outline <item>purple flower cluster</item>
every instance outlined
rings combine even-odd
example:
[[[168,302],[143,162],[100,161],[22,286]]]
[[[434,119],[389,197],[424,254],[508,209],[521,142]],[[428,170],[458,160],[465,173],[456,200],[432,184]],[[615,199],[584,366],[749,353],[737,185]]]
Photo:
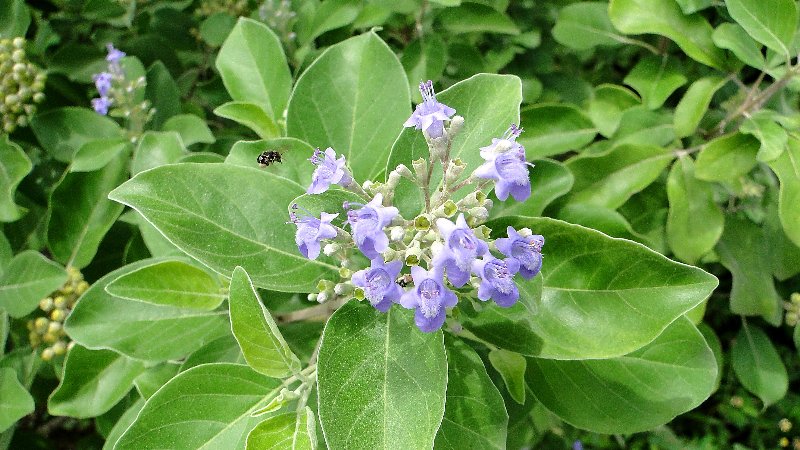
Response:
[[[125,53],[117,49],[110,43],[107,46],[107,52],[106,60],[108,63],[108,72],[101,72],[93,76],[94,83],[100,97],[91,100],[92,107],[98,114],[107,115],[110,107],[113,105],[113,100],[109,95],[112,88],[112,83],[115,76],[123,76],[120,64],[121,59],[127,55]]]

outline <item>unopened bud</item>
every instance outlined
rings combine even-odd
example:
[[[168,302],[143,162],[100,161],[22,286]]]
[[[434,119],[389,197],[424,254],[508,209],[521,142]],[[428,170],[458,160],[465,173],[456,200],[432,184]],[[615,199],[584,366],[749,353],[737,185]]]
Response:
[[[481,207],[470,208],[467,212],[475,221],[475,225],[479,225],[487,220],[489,215],[487,208],[481,206]]]
[[[354,286],[350,283],[337,283],[334,288],[334,292],[336,295],[343,296],[347,295],[353,292],[354,288]]]
[[[407,166],[403,164],[399,164],[395,169],[396,172],[401,176],[406,178],[413,179],[413,175],[411,171]]]
[[[401,177],[401,175],[396,171],[391,171],[388,176],[387,179],[386,184],[387,188],[394,190],[399,184]]]
[[[316,300],[318,303],[323,303],[329,300],[330,297],[328,293],[326,292],[320,292],[317,297]]]
[[[437,138],[432,138],[428,140],[428,143],[430,155],[432,161],[439,160],[443,160],[447,152],[449,145],[450,141],[446,134],[442,136]]]
[[[354,291],[354,298],[355,298],[360,301],[365,299],[365,294],[362,288],[355,288]]]
[[[67,303],[66,297],[62,296],[56,296],[53,301],[54,306],[57,308],[62,308],[66,307]]]
[[[492,210],[491,209],[493,206],[493,202],[492,200],[487,198],[487,199],[484,200],[482,206],[488,210]]]
[[[412,166],[416,175],[417,180],[423,180],[427,179],[427,163],[424,158],[420,158],[413,161]]]
[[[532,231],[529,228],[525,227],[527,228],[523,228],[517,231],[518,234],[523,237],[528,237],[533,235]]]
[[[782,418],[779,422],[778,425],[780,430],[784,433],[788,433],[792,428],[792,422],[786,418]]]
[[[397,242],[402,240],[405,234],[405,229],[404,227],[396,226],[398,227],[394,227],[390,228],[389,233],[390,240],[394,242]]]
[[[23,47],[25,41],[24,38],[20,37],[17,37],[12,40],[12,44],[15,48],[19,49]]]
[[[420,231],[426,231],[430,229],[431,225],[431,221],[427,214],[421,214],[414,219],[414,226],[415,230]]]
[[[419,264],[421,258],[422,252],[419,246],[413,246],[406,249],[405,254],[405,264],[408,266],[414,266]]]
[[[317,285],[317,289],[320,293],[328,291],[332,291],[335,284],[332,281],[328,280],[320,280]]]
[[[451,139],[459,133],[463,127],[464,122],[464,118],[459,115],[455,115],[451,120],[447,132]]]
[[[318,294],[316,293],[310,293],[309,295],[308,293],[307,299],[310,301],[316,301],[318,296]]]
[[[341,245],[340,245],[336,243],[327,243],[323,248],[323,253],[327,256],[331,256],[338,252],[341,248]]]
[[[44,334],[47,330],[49,324],[49,320],[48,319],[43,317],[38,317],[34,322],[34,327],[37,332],[41,334]]]
[[[480,225],[480,226],[474,229],[476,236],[480,237],[485,240],[491,239],[490,238],[492,229],[484,225]]]
[[[458,206],[451,200],[447,200],[442,206],[442,211],[445,217],[452,217],[458,210]]]
[[[460,158],[459,159],[453,160],[450,165],[448,171],[447,176],[445,180],[447,184],[452,184],[456,183],[463,173],[466,167],[466,166]]]
[[[340,277],[344,279],[349,279],[352,275],[352,271],[348,268],[344,267],[340,267],[339,272]]]
[[[52,320],[60,322],[63,322],[66,317],[66,311],[63,309],[54,309],[50,314],[51,321]]]
[[[382,255],[384,260],[384,262],[389,262],[394,260],[397,256],[397,251],[391,248],[388,248],[388,249],[384,251]]]
[[[796,305],[800,305],[800,293],[793,293],[792,295],[791,293],[790,299],[791,303]]]
[[[46,312],[50,312],[54,307],[54,303],[52,298],[48,297],[43,299],[39,302],[39,307],[42,311]]]
[[[59,322],[50,322],[48,325],[47,331],[48,333],[57,334],[61,332],[63,328],[62,324]]]
[[[55,355],[54,351],[50,348],[47,348],[43,350],[41,355],[41,359],[47,362],[52,360]]]
[[[58,341],[51,347],[53,352],[56,356],[60,356],[65,354],[67,349],[67,344],[63,341]]]

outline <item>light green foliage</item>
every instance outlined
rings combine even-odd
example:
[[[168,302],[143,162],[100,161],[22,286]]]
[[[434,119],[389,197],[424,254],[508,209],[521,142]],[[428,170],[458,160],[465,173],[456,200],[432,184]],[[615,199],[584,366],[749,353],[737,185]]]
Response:
[[[800,202],[800,140],[793,137],[789,142],[788,148],[775,160],[770,163],[770,167],[774,170],[780,180],[780,192],[778,206],[780,220],[786,234],[794,244],[800,246],[800,210],[798,206]]]
[[[11,427],[17,420],[34,411],[34,403],[33,399],[26,389],[20,383],[14,370],[9,368],[0,368],[0,433]]]
[[[127,155],[131,148],[129,140],[124,138],[109,138],[92,140],[85,143],[76,151],[70,166],[70,171],[75,172],[91,172],[100,170],[112,161],[124,157],[118,156],[124,152]]]
[[[568,105],[545,104],[532,107],[521,112],[521,120],[525,131],[518,140],[526,149],[526,155],[530,158],[549,156],[580,148],[593,140],[597,132],[591,121],[578,108]]]
[[[90,109],[73,107],[69,107],[49,111],[35,116],[31,123],[31,127],[43,148],[51,155],[59,161],[70,162],[76,152],[85,144],[90,141],[101,138],[117,138],[122,137],[122,131],[116,123],[111,119],[97,114]]]
[[[0,280],[0,307],[16,318],[23,317],[36,309],[39,301],[55,290],[67,280],[67,274],[62,266],[46,258],[38,252],[30,250],[16,255],[5,269]]]
[[[611,137],[616,131],[622,118],[622,113],[626,110],[636,105],[640,104],[640,99],[631,91],[625,87],[608,84],[604,84],[595,88],[593,95],[587,106],[586,112],[601,134],[606,137]]]
[[[317,448],[316,421],[313,412],[307,406],[305,409],[296,413],[286,413],[270,417],[257,425],[250,433],[247,438],[246,450],[279,450],[287,448],[294,450],[313,450]]]
[[[449,32],[455,35],[466,33],[481,32],[512,35],[519,34],[519,30],[512,20],[505,14],[489,6],[472,3],[466,3],[456,8],[449,8],[444,11],[441,17],[443,27]]]
[[[796,31],[798,20],[797,4],[792,0],[772,0],[768,2],[757,0],[726,0],[725,4],[731,16],[753,38],[772,50],[784,56],[788,59],[791,57],[792,40]]]
[[[733,182],[749,172],[757,163],[756,157],[759,147],[759,142],[751,136],[738,133],[730,134],[713,140],[705,145],[697,157],[696,166],[696,175],[698,179],[709,181],[724,181]]]
[[[679,102],[675,109],[674,120],[675,132],[678,137],[684,137],[689,136],[695,132],[700,122],[707,112],[714,93],[724,85],[726,81],[716,76],[705,77],[693,82]]]
[[[652,110],[659,108],[674,91],[686,83],[687,79],[678,66],[671,60],[655,57],[649,57],[639,61],[623,81],[634,88],[642,98],[643,104]]]
[[[608,4],[604,2],[582,2],[569,5],[560,10],[558,18],[552,31],[554,39],[562,44],[580,50],[587,49],[597,46],[620,46],[625,38],[617,33],[608,16]]]
[[[22,149],[17,145],[9,140],[7,134],[0,137],[0,222],[8,222],[16,220],[26,211],[14,203],[14,195],[17,186],[22,180],[32,169],[32,163]]]
[[[788,140],[787,132],[775,121],[775,114],[770,111],[762,110],[747,118],[742,124],[740,128],[740,132],[752,135],[760,141],[761,145],[757,154],[757,160],[764,162],[768,162],[774,160],[780,156],[786,148]]]
[[[765,408],[783,398],[786,394],[788,387],[788,377],[786,369],[780,357],[768,336],[760,328],[750,325],[745,322],[738,334],[731,349],[731,363],[737,378],[741,381],[742,385],[761,399]]]
[[[282,162],[273,164],[264,170],[296,182],[303,186],[311,185],[312,174],[315,166],[308,161],[314,150],[308,143],[294,138],[277,138],[257,141],[240,141],[234,144],[225,160],[226,163],[247,167],[257,167],[257,158],[262,152],[271,150],[280,151]]]
[[[180,134],[176,131],[158,132],[149,131],[142,135],[137,147],[131,167],[131,174],[134,175],[140,172],[154,168],[162,165],[174,163],[186,152],[186,150]]]
[[[525,403],[526,390],[525,375],[527,363],[525,357],[517,353],[502,349],[495,349],[490,351],[488,356],[493,368],[499,372],[509,394],[517,403],[521,404]]]
[[[212,143],[216,140],[203,119],[193,114],[181,114],[170,118],[164,124],[163,131],[175,131],[180,135],[183,145],[188,146],[198,143]]]
[[[761,52],[760,47],[747,33],[740,25],[733,23],[726,22],[719,25],[713,32],[712,38],[716,46],[733,52],[736,57],[743,62],[753,67],[761,69],[765,67],[765,59]]]
[[[251,129],[262,139],[270,139],[279,137],[281,133],[280,129],[276,122],[262,106],[253,102],[245,101],[234,101],[223,104],[214,110],[214,114],[224,118],[232,120],[241,124]]]

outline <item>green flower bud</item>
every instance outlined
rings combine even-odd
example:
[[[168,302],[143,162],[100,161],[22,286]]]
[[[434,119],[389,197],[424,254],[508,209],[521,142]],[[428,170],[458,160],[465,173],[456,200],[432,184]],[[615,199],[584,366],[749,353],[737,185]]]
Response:
[[[57,335],[63,331],[63,327],[61,323],[59,322],[50,322],[47,329],[47,333],[51,333],[52,334]]]
[[[447,130],[448,135],[452,138],[456,136],[460,132],[463,127],[464,121],[464,117],[457,115],[450,120],[449,126]]]
[[[355,298],[360,301],[365,299],[365,294],[362,288],[355,288],[354,291],[354,298]]]
[[[419,158],[419,159],[412,161],[412,166],[414,170],[417,180],[423,180],[427,179],[427,163],[424,158]]]
[[[452,185],[456,183],[463,173],[466,167],[466,166],[461,159],[457,159],[452,161],[449,167],[445,182]]]
[[[52,298],[48,297],[43,299],[39,301],[39,307],[42,311],[46,312],[50,312],[54,307],[54,302]]]
[[[339,270],[339,274],[341,278],[348,279],[352,276],[352,272],[350,269],[343,267],[342,266]]]
[[[405,178],[412,179],[413,179],[413,175],[411,171],[407,166],[403,164],[399,164],[395,169],[395,171],[401,176]]]
[[[54,309],[50,314],[51,321],[52,320],[60,322],[63,322],[66,317],[67,313],[64,309]]]
[[[422,252],[418,244],[417,246],[412,246],[406,249],[405,254],[405,264],[408,266],[414,266],[418,265],[421,259]]]
[[[334,293],[340,296],[345,296],[352,293],[354,290],[353,284],[348,282],[349,283],[339,283],[335,285],[334,289]]]
[[[40,318],[35,319],[34,324],[35,331],[36,331],[40,334],[44,334],[47,330],[49,324],[49,320],[47,318],[43,317],[38,317]]]
[[[61,295],[54,297],[53,303],[56,308],[60,308],[62,309],[66,307],[67,305],[67,301],[65,296]],[[62,287],[62,292],[64,292],[63,288]]]
[[[458,206],[452,200],[448,200],[443,204],[442,209],[443,213],[445,217],[452,217],[458,210]]]
[[[55,355],[54,351],[50,348],[47,348],[42,351],[41,355],[41,359],[44,361],[48,362],[52,360]]]
[[[60,356],[65,354],[67,349],[67,344],[63,341],[58,341],[51,347],[53,352],[56,356]]]
[[[414,229],[418,231],[426,231],[430,229],[431,225],[431,221],[428,215],[424,214],[421,214],[414,219]]]

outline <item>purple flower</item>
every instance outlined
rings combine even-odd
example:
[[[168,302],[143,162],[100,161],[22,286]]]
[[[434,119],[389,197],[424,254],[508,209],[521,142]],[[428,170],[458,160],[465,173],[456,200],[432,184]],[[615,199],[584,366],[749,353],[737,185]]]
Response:
[[[385,228],[399,212],[397,208],[393,207],[382,207],[383,198],[382,194],[377,194],[371,201],[357,210],[352,209],[347,212],[348,221],[353,232],[353,237],[359,249],[367,258],[373,259],[388,248],[389,240],[384,231]],[[349,209],[353,204],[349,203],[345,203],[344,208]]]
[[[398,301],[403,293],[402,288],[395,282],[402,268],[403,263],[400,261],[392,261],[388,263],[384,263],[383,258],[379,257],[371,260],[371,268],[355,272],[352,277],[352,281],[354,285],[362,288],[368,301],[378,310],[382,312],[387,312],[393,302]]]
[[[123,52],[117,49],[110,42],[106,46],[108,53],[105,59],[110,63],[114,64],[118,64],[121,59],[127,55]]]
[[[433,262],[434,266],[446,268],[448,280],[456,287],[462,287],[469,279],[472,262],[479,256],[485,254],[488,250],[487,244],[476,237],[464,218],[463,214],[459,214],[455,224],[448,220],[443,218],[438,219],[436,223],[444,241],[444,248],[436,257]]]
[[[435,267],[429,272],[418,266],[412,266],[411,272],[414,283],[413,289],[404,293],[398,302],[407,309],[415,309],[415,323],[422,332],[432,332],[438,330],[444,324],[446,313],[444,308],[456,306],[458,300],[455,294],[444,286],[442,270]]]
[[[572,445],[573,450],[583,450],[584,448],[582,442],[579,440],[575,440],[573,443],[573,447]]]
[[[507,227],[508,238],[501,238],[496,240],[495,244],[498,250],[506,256],[514,259],[518,261],[520,266],[520,274],[526,279],[532,278],[538,274],[542,265],[542,257],[541,250],[545,241],[543,236],[539,235],[533,235],[524,237],[517,232],[512,226]]]
[[[93,80],[98,92],[102,97],[106,97],[108,93],[112,86],[112,75],[107,72],[102,72],[93,76]]]
[[[481,279],[481,283],[478,290],[478,298],[483,301],[493,299],[498,306],[505,307],[513,306],[519,298],[519,292],[517,287],[513,280],[513,276],[519,271],[520,265],[516,259],[508,258],[504,260],[498,259],[488,253],[480,260],[473,262],[472,269]]]
[[[531,187],[528,172],[528,165],[533,166],[526,159],[524,147],[515,141],[522,129],[513,124],[500,140],[493,137],[491,146],[481,147],[480,155],[487,161],[474,171],[474,175],[480,178],[496,180],[495,192],[499,200],[504,201],[511,194],[516,201],[525,201],[531,195]]]
[[[338,159],[336,159],[336,153],[332,148],[328,147],[323,153],[318,147],[309,160],[317,166],[312,176],[312,183],[306,192],[309,194],[318,194],[326,191],[331,184],[339,184],[343,186],[347,186],[352,182],[352,178],[345,166],[345,158],[343,155]]]
[[[431,138],[437,138],[443,136],[443,122],[455,114],[456,111],[452,108],[437,101],[436,99],[432,80],[427,80],[429,81],[420,83],[419,88],[423,98],[423,102],[417,105],[415,110],[409,119],[404,123],[404,127],[413,127],[426,131]]]
[[[112,104],[112,100],[107,97],[103,97],[97,98],[92,99],[91,102],[92,106],[97,113],[103,115],[107,115],[109,108]]]
[[[310,216],[304,216],[299,218],[294,211],[290,211],[290,219],[297,227],[295,241],[302,255],[313,260],[319,256],[321,248],[321,240],[334,238],[338,234],[337,229],[330,222],[339,215],[322,212],[320,219]],[[291,208],[294,210],[298,210],[298,204],[293,204]]]

